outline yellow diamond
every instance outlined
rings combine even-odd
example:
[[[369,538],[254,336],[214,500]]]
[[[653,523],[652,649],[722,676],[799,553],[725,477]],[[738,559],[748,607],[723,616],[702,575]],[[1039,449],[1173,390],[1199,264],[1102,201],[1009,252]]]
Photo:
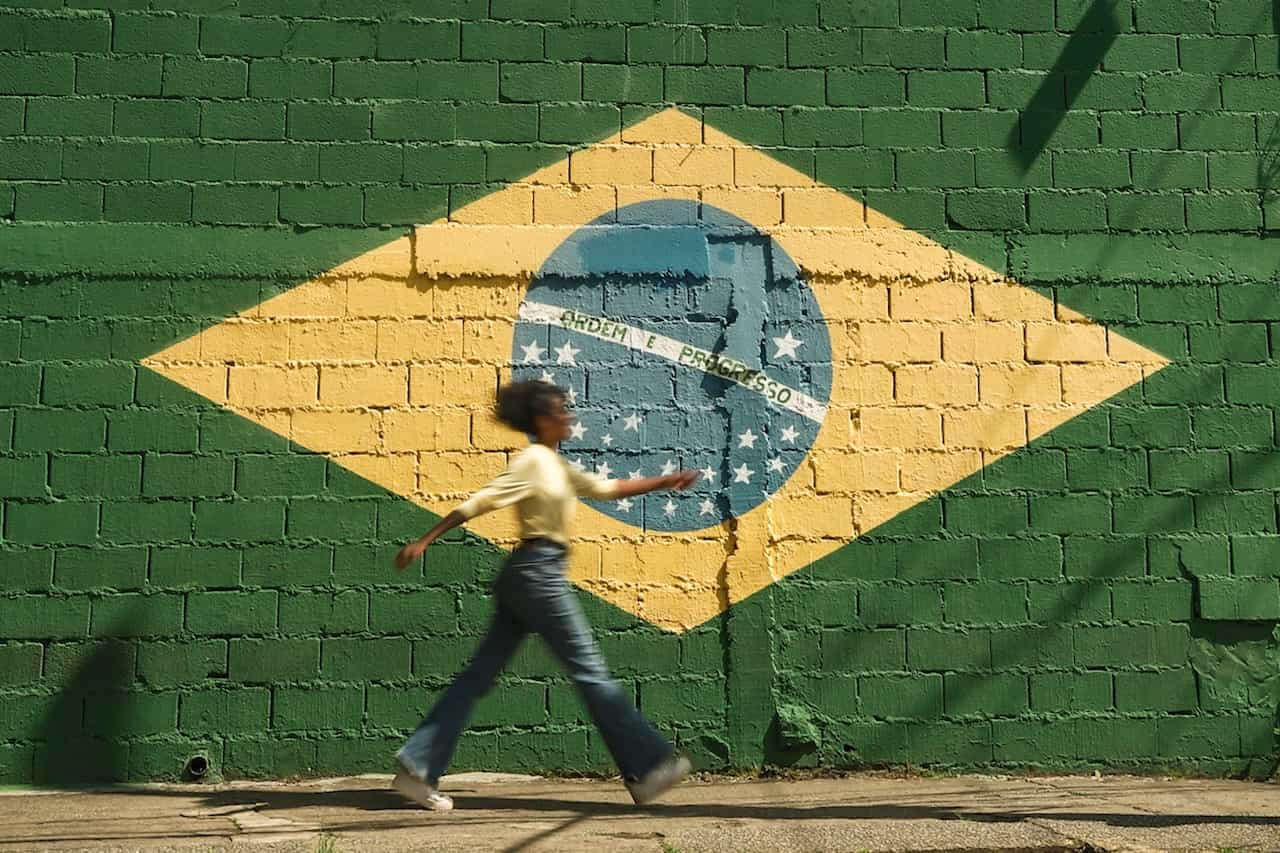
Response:
[[[524,291],[547,257],[581,225],[638,201],[694,199],[727,211],[773,237],[800,267],[822,308],[831,340],[834,378],[829,409],[806,463],[763,505],[729,522],[688,534],[647,533],[585,506],[580,510],[570,576],[582,588],[667,630],[686,631],[773,582],[812,563],[1164,367],[1167,359],[902,225],[676,109],[668,109],[505,188],[147,358],[149,368],[442,516],[501,469],[523,439],[495,425],[489,411],[512,354],[514,323]],[[508,513],[474,519],[470,529],[504,547],[513,546],[516,528]]]

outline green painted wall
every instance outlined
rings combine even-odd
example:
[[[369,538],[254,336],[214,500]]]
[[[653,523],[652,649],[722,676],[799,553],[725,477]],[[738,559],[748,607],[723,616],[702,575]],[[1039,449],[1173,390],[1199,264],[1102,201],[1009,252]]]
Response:
[[[683,636],[665,633],[584,595],[608,660],[642,705],[704,767],[900,765],[1191,768],[1212,773],[1273,773],[1280,688],[1280,541],[1277,521],[1280,312],[1275,182],[1280,174],[1280,43],[1270,9],[1256,0],[746,0],[188,0],[0,0],[0,783],[174,778],[197,752],[227,776],[386,771],[392,750],[473,646],[488,617],[487,581],[501,560],[495,546],[456,534],[425,572],[390,573],[394,548],[434,520],[426,512],[139,366],[147,355],[672,104],[1172,359],[1170,367]],[[610,762],[554,662],[531,645],[480,709],[458,755],[458,769],[606,770]]]

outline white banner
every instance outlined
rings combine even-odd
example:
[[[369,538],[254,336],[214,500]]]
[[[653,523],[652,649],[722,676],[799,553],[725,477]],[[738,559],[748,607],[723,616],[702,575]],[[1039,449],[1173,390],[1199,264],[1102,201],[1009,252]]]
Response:
[[[770,403],[821,424],[827,414],[827,406],[816,399],[767,376],[764,371],[750,368],[740,360],[720,355],[657,333],[649,332],[626,323],[607,319],[552,305],[525,301],[519,309],[519,320],[557,326],[599,339],[616,343],[634,350],[651,353],[676,363],[731,382],[761,395]]]

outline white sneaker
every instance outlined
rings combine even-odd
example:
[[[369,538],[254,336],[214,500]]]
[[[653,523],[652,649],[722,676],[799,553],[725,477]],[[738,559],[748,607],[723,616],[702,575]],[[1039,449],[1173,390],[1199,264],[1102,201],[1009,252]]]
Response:
[[[625,784],[637,805],[647,804],[681,782],[691,772],[691,765],[688,759],[683,756],[675,756],[664,761],[639,780]]]
[[[392,786],[404,796],[429,810],[447,811],[453,809],[453,802],[451,798],[439,792],[438,789],[419,780],[405,771],[403,768],[399,768],[393,780]]]

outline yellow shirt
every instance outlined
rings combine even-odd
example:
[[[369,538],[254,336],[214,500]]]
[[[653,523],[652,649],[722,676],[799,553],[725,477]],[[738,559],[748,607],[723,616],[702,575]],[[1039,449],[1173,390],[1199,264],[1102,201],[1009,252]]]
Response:
[[[534,443],[513,457],[505,471],[474,494],[455,510],[468,519],[515,503],[522,539],[545,537],[568,545],[567,528],[573,517],[578,496],[599,499],[616,498],[617,481],[580,471],[567,464],[557,451],[545,445]]]

